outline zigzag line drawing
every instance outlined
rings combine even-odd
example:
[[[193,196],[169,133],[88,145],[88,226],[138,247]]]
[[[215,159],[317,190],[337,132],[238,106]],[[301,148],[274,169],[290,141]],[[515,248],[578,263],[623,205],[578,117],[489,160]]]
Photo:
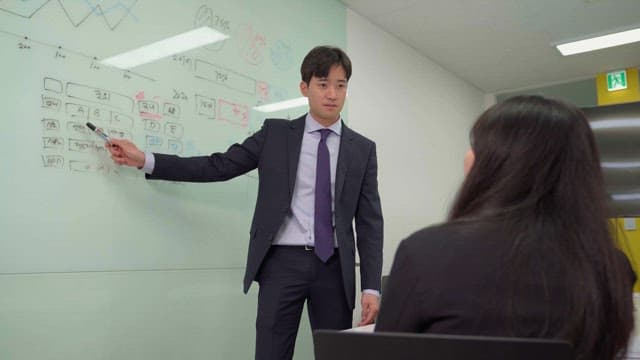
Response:
[[[127,0],[129,1],[114,0],[110,1],[109,7],[101,4],[107,1],[99,1],[95,4],[92,4],[92,0],[85,0],[81,2],[65,0],[55,0],[57,2],[72,25],[77,28],[83,24],[92,14],[103,18],[107,26],[111,31],[115,30],[126,17],[131,17],[136,21],[138,20],[130,10],[134,7],[138,0]],[[0,10],[10,14],[25,18],[30,19],[52,0],[5,0],[0,2]]]

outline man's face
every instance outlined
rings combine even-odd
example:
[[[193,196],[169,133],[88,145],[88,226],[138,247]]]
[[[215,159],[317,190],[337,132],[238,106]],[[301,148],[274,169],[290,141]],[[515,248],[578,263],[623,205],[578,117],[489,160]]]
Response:
[[[301,82],[300,87],[301,93],[308,98],[310,112],[314,119],[323,125],[328,126],[336,122],[339,118],[340,111],[342,110],[346,96],[347,88],[347,80],[345,72],[342,66],[336,65],[330,69],[327,77],[318,77],[314,76],[310,79],[309,83]]]

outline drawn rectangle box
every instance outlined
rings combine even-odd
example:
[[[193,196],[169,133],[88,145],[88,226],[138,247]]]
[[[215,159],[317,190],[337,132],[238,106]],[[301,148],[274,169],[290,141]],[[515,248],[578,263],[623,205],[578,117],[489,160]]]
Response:
[[[198,59],[195,60],[195,70],[196,76],[206,79],[232,89],[252,95],[255,95],[257,81],[247,76],[238,73],[206,62]]]
[[[129,113],[133,111],[134,101],[129,97],[106,90],[79,84],[68,82],[66,86],[66,94],[70,97],[107,105]]]
[[[42,95],[42,107],[45,108],[56,111],[60,109],[61,104],[61,100],[60,99],[46,96]]]
[[[133,118],[124,114],[113,112],[112,113],[111,124],[120,128],[133,128],[134,125]]]
[[[200,95],[195,95],[196,103],[196,112],[198,115],[202,115],[212,119],[214,119],[216,115],[216,101],[215,99]]]
[[[171,137],[176,138],[181,138],[183,135],[184,130],[182,125],[177,123],[169,122],[168,121],[165,125],[165,134]]]
[[[163,106],[163,116],[166,116],[175,118],[179,118],[180,116],[180,108],[178,105],[170,103],[164,103]]]
[[[78,122],[74,121],[68,121],[67,124],[67,131],[72,133],[79,134],[83,135],[88,134],[88,128],[87,128],[85,123]]]
[[[162,150],[162,146],[164,142],[163,138],[159,136],[149,135],[148,136],[147,134],[145,144],[146,142],[146,149],[149,151],[153,151],[158,150],[156,151]]]
[[[170,153],[177,154],[181,154],[183,150],[183,146],[181,141],[172,139],[168,139],[168,149]]]
[[[218,119],[223,120],[235,125],[244,126],[248,126],[249,113],[249,109],[247,106],[220,99],[218,103]]]
[[[96,148],[97,148],[97,146],[94,141],[78,139],[74,139],[70,138],[68,139],[69,151],[80,152],[88,152]]]
[[[161,126],[158,120],[148,119],[143,119],[144,126],[144,130],[147,131],[156,133],[160,132],[161,128]]]
[[[92,121],[101,122],[110,122],[111,118],[111,111],[103,109],[96,107],[91,107],[90,110],[89,116]]]
[[[44,118],[46,119],[42,119],[43,132],[44,131],[59,131],[60,129],[60,121],[56,119],[52,119]]]
[[[62,168],[64,165],[64,157],[60,155],[42,155],[43,165],[44,167],[51,168]]]
[[[109,129],[105,129],[105,131],[111,138],[120,139],[127,139],[131,141],[133,141],[133,136],[131,132],[121,130],[117,129],[107,128]]]
[[[88,120],[89,114],[89,107],[85,105],[78,104],[72,103],[66,103],[65,105],[66,113],[70,115],[72,117],[80,118],[84,120]]]
[[[85,161],[71,160],[70,162],[69,160],[69,165],[70,171],[75,172],[88,172],[92,170],[92,165],[89,163]]]
[[[138,103],[138,111],[141,117],[156,119],[160,119],[159,109],[159,105],[157,102],[149,100],[139,100]]]
[[[43,148],[47,149],[51,149],[62,150],[64,147],[64,139],[60,137],[43,137]]]
[[[51,78],[45,77],[43,86],[44,90],[46,90],[61,94],[63,91],[63,84],[61,81]]]

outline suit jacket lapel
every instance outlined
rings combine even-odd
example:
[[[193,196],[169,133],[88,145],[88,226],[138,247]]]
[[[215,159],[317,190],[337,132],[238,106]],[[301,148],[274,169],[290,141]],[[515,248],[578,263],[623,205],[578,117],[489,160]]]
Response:
[[[353,132],[342,122],[342,132],[340,142],[340,146],[337,167],[336,175],[335,192],[335,199],[339,199],[342,192],[344,183],[350,160],[351,153],[351,149],[353,138]]]
[[[290,133],[287,138],[288,166],[289,199],[292,198],[295,183],[301,148],[302,141],[305,125],[305,119],[306,115],[303,116],[290,122]]]

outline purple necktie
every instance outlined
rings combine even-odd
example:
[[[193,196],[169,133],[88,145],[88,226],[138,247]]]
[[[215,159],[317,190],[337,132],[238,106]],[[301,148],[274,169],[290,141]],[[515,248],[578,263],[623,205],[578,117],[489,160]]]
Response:
[[[321,261],[325,262],[334,254],[334,248],[332,218],[332,200],[331,189],[330,166],[330,157],[328,148],[326,142],[327,137],[332,131],[328,129],[320,129],[321,139],[318,145],[317,156],[315,194],[314,233],[315,240],[314,247],[314,251]]]

